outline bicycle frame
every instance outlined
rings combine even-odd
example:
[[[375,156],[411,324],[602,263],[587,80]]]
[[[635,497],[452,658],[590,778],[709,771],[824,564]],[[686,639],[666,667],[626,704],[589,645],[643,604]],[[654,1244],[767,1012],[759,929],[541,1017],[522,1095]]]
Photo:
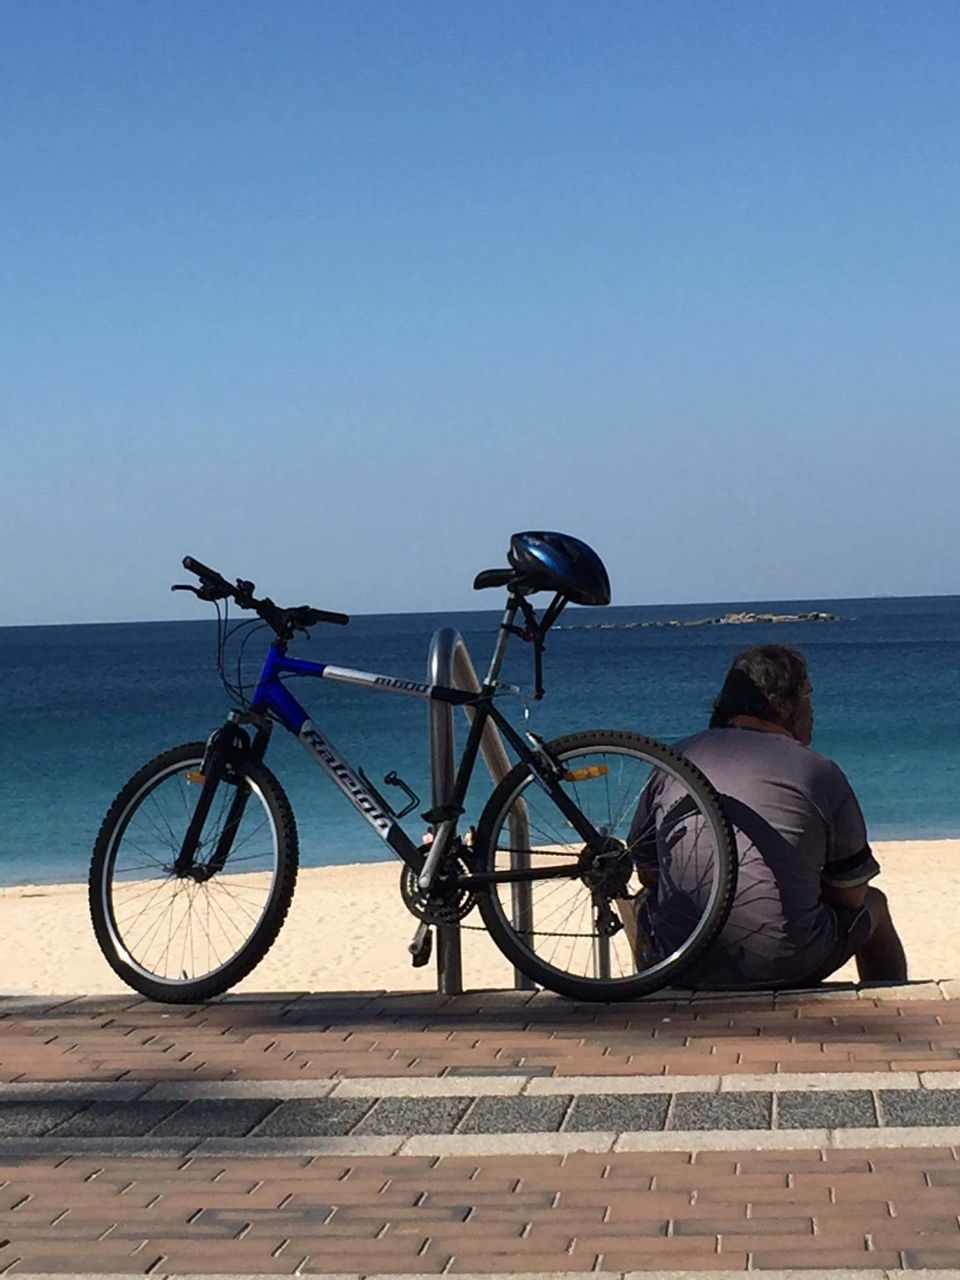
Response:
[[[500,668],[518,605],[511,600],[505,613],[497,643],[484,684],[477,693],[290,657],[282,641],[271,644],[249,711],[262,726],[269,715],[294,734],[375,832],[401,860],[417,874],[421,888],[429,889],[446,850],[454,837],[487,720],[492,719],[521,761],[527,764],[587,846],[603,839],[562,789],[557,771],[543,751],[531,749],[494,704]],[[474,709],[475,713],[457,771],[453,792],[445,804],[423,816],[437,827],[435,838],[427,853],[412,841],[378,795],[373,794],[360,775],[316,724],[283,682],[284,675],[324,679],[425,700],[437,700]],[[577,872],[577,863],[536,870],[516,869],[459,876],[460,883],[477,888],[485,884],[569,877]],[[242,794],[238,794],[210,866],[213,872],[224,864],[245,803]],[[201,795],[177,865],[190,865],[209,804]],[[230,715],[234,724],[245,717],[243,711]],[[265,749],[269,726],[260,747]]]

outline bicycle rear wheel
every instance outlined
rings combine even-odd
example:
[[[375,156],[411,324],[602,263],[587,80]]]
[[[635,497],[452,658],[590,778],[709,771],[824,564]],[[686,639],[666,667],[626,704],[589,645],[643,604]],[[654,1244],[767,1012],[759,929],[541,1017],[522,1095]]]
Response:
[[[107,962],[128,985],[151,999],[168,1002],[197,1002],[222,994],[253,970],[276,939],[292,900],[298,865],[298,840],[292,810],[279,782],[261,762],[230,766],[217,786],[194,860],[195,874],[179,877],[173,868],[203,783],[199,775],[206,744],[193,742],[167,751],[143,767],[120,791],[102,824],[92,858],[89,881],[89,904],[96,937]],[[246,792],[246,804],[224,865],[209,875],[209,863],[240,788]]]
[[[607,1002],[637,998],[669,984],[700,956],[723,927],[735,893],[737,861],[735,839],[715,791],[697,768],[665,746],[635,733],[591,731],[556,739],[546,749],[561,768],[563,790],[603,838],[603,849],[590,850],[527,764],[516,765],[496,788],[481,816],[475,846],[477,871],[529,870],[532,875],[566,865],[575,868],[565,877],[492,884],[479,900],[482,917],[495,943],[517,968],[540,985],[573,999]]]

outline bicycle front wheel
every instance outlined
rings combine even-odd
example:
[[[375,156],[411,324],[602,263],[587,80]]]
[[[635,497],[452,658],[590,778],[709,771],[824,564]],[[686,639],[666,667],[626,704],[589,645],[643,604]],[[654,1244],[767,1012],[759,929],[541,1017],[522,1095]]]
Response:
[[[96,937],[108,963],[127,984],[152,1000],[195,1003],[222,994],[253,970],[276,939],[292,900],[298,865],[297,831],[289,802],[274,775],[262,763],[251,761],[229,768],[217,786],[190,873],[178,876],[174,866],[203,784],[199,773],[206,744],[192,743],[167,751],[143,767],[119,793],[102,824],[94,849],[89,880],[89,904]],[[236,829],[222,867],[211,864],[230,814]],[[244,803],[237,823],[238,793]]]
[[[702,954],[723,927],[735,894],[737,861],[735,840],[717,795],[703,774],[684,758],[651,739],[627,732],[591,731],[556,739],[545,748],[560,769],[560,786],[602,839],[589,847],[528,765],[516,765],[496,788],[481,816],[476,841],[477,871],[530,874],[490,885],[478,902],[489,933],[504,955],[532,981],[572,999],[607,1002],[637,998],[672,983]]]

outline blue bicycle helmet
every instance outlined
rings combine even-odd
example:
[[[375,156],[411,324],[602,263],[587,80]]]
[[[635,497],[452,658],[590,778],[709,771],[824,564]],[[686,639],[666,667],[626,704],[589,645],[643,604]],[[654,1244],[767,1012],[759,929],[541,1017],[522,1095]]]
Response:
[[[528,531],[514,534],[511,538],[508,559],[513,569],[534,583],[537,590],[552,590],[560,593],[574,603],[585,605],[607,605],[610,601],[610,583],[604,564],[594,550],[579,539],[559,532]]]

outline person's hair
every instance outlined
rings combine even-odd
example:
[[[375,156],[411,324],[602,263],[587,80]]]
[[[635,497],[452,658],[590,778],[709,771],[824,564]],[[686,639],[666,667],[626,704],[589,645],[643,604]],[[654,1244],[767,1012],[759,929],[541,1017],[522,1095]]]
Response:
[[[734,657],[720,692],[713,704],[710,727],[722,727],[737,715],[748,715],[792,729],[808,678],[807,663],[798,650],[782,645],[762,645],[743,650]]]

